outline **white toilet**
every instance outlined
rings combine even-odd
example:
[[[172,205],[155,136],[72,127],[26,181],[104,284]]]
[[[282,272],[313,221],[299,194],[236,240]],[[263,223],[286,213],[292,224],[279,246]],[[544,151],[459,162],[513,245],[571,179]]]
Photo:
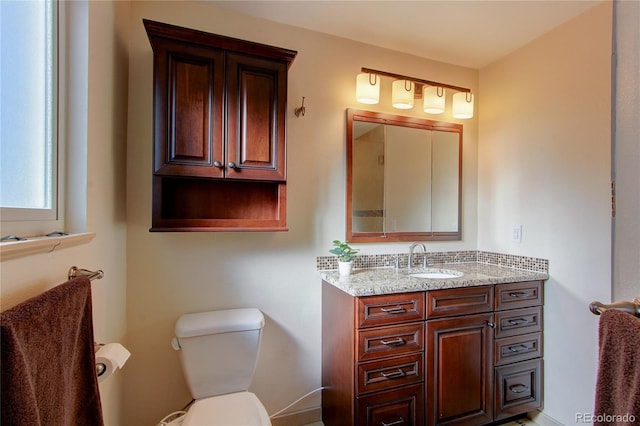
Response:
[[[183,426],[235,425],[242,426],[254,426],[271,425],[270,419],[263,405],[253,393],[248,392],[254,373],[258,356],[262,329],[264,325],[264,316],[258,309],[248,308],[185,314],[177,320],[172,346],[179,351],[184,376],[195,402],[190,407],[182,422]]]

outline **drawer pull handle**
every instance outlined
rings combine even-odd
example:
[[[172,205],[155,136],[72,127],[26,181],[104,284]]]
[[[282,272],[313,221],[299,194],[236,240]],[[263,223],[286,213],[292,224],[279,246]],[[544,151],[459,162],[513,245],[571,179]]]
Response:
[[[380,373],[382,377],[388,379],[392,379],[405,376],[405,372],[402,369],[398,368],[397,371],[396,371],[389,373],[382,372]]]
[[[404,307],[400,306],[395,306],[397,307],[387,308],[381,308],[381,311],[385,313],[392,314],[397,314],[406,312],[406,310]]]
[[[530,348],[525,345],[520,345],[516,346],[509,346],[508,348],[511,352],[516,353],[523,352],[529,349]]]
[[[400,416],[399,420],[393,422],[387,423],[383,421],[381,422],[381,426],[395,426],[400,425],[405,423],[404,419],[401,417]]]
[[[530,295],[529,291],[513,291],[515,292],[510,292],[508,295],[511,297],[518,298],[527,297]]]
[[[513,385],[509,387],[509,390],[513,393],[522,393],[529,390],[530,389],[526,386],[522,384],[516,384],[518,385]]]
[[[514,319],[508,320],[509,324],[514,326],[516,325],[527,324],[531,322],[527,319],[523,318],[517,318],[519,319]]]
[[[400,337],[397,337],[396,339],[388,341],[386,340],[381,340],[380,343],[387,346],[392,346],[401,345],[405,344],[405,340]]]

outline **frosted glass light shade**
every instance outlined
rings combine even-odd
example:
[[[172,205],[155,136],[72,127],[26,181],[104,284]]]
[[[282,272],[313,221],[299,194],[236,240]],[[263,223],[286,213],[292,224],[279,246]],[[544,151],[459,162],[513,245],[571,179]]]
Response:
[[[403,109],[409,109],[413,108],[415,86],[413,82],[408,80],[397,80],[392,83],[392,106],[396,108]]]
[[[423,86],[423,108],[424,112],[431,114],[442,114],[445,110],[445,89],[441,87],[433,86]]]
[[[380,79],[377,75],[368,73],[361,73],[357,75],[356,86],[356,98],[358,102],[366,104],[376,104],[379,102],[380,88]]]
[[[455,118],[466,119],[473,117],[474,103],[474,98],[473,94],[465,92],[458,92],[453,95],[453,106],[452,104],[453,115]]]

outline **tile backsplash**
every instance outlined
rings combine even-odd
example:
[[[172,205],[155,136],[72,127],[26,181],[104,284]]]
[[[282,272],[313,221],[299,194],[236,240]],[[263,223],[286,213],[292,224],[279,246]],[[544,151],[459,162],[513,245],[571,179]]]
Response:
[[[453,263],[465,263],[474,262],[490,264],[506,267],[548,273],[548,260],[539,258],[496,253],[481,251],[454,251],[452,252],[426,252],[428,264]],[[408,253],[391,254],[358,255],[354,261],[353,268],[377,268],[394,267],[397,259],[400,267],[406,267],[408,262]],[[337,256],[320,256],[316,258],[316,265],[318,270],[333,270],[338,268]],[[413,266],[418,266],[422,265],[425,254],[421,252],[415,253],[412,262]]]

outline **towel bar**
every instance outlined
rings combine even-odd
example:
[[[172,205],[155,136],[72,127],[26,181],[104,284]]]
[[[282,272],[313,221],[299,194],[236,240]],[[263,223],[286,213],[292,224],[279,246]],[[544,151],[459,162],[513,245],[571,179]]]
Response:
[[[91,280],[104,278],[104,272],[101,270],[93,271],[79,268],[73,265],[68,272],[68,279],[70,280],[77,277],[82,276],[87,276]]]
[[[589,306],[590,311],[595,315],[599,315],[603,312],[608,309],[616,309],[628,313],[637,317],[640,317],[640,297],[635,298],[633,302],[624,301],[616,302],[609,304],[603,304],[597,301],[592,302]]]

